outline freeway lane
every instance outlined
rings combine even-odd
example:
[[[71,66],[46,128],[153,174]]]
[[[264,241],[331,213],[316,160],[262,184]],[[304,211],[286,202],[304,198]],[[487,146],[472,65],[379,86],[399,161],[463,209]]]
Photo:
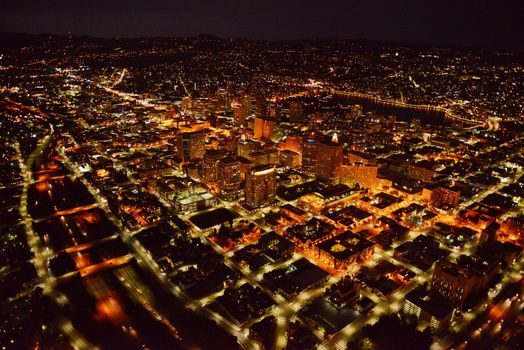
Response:
[[[33,231],[32,220],[28,212],[28,191],[32,178],[32,174],[31,169],[35,161],[39,162],[44,150],[47,148],[51,140],[51,135],[47,135],[44,139],[40,141],[33,153],[28,158],[27,163],[23,161],[19,145],[15,145],[17,152],[22,175],[24,180],[22,194],[20,198],[20,212],[22,216],[26,231],[27,239],[29,246],[34,255],[33,263],[38,273],[44,293],[50,296],[52,300],[55,300],[58,305],[63,305],[68,301],[64,294],[60,293],[53,287],[55,282],[48,268],[49,249],[44,247],[38,235]],[[98,349],[96,346],[89,342],[72,325],[70,320],[65,317],[59,317],[56,321],[59,329],[68,337],[72,346],[76,349]]]
[[[28,228],[32,229],[34,224],[44,220],[57,219],[55,224],[72,237],[68,245],[78,269],[57,279],[49,275],[46,262],[54,256],[53,247],[48,245],[48,241],[41,241],[38,237],[30,238],[40,245],[42,264],[42,276],[47,277],[50,294],[56,293],[57,302],[62,305],[66,316],[64,320],[73,343],[77,337],[85,338],[82,348],[95,348],[94,344],[107,348],[139,349],[145,347],[155,349],[169,348],[174,349],[192,347],[183,343],[169,322],[148,306],[143,298],[139,298],[135,292],[116,278],[114,269],[123,265],[128,265],[132,257],[129,253],[116,257],[107,242],[100,244],[99,238],[89,225],[104,220],[100,213],[95,214],[87,212],[98,207],[94,203],[64,209],[56,212],[45,218],[32,220],[28,217]],[[57,186],[46,186],[43,195],[48,197],[49,202],[55,209],[70,204],[83,204],[75,198],[89,198],[89,194],[82,184],[64,180]],[[27,187],[28,189],[32,173],[26,170]],[[46,169],[47,162],[41,162],[43,169],[36,168],[35,172]],[[55,231],[51,230],[45,233],[52,239]],[[29,201],[26,194],[23,201],[26,207]],[[77,247],[78,238],[82,238],[82,243]],[[87,195],[77,192],[83,190]],[[42,227],[37,225],[35,229]]]
[[[61,152],[64,163],[80,180],[84,187],[89,190],[97,202],[98,206],[117,228],[118,234],[127,245],[132,255],[137,259],[121,268],[112,271],[124,287],[126,291],[141,308],[146,310],[151,317],[172,337],[176,339],[186,348],[208,348],[213,349],[217,347],[221,348],[232,349],[238,348],[234,339],[221,330],[214,322],[208,320],[208,314],[205,319],[198,311],[196,315],[185,308],[191,308],[191,303],[186,302],[183,298],[179,300],[169,291],[164,280],[157,275],[156,270],[152,270],[148,258],[139,247],[135,246],[136,241],[131,239],[132,233],[127,229],[121,223],[109,209],[105,200],[98,191],[94,190],[74,165],[69,160],[65,154]],[[242,332],[237,334],[245,337]],[[222,322],[217,318],[218,323]],[[202,337],[203,333],[207,337]]]

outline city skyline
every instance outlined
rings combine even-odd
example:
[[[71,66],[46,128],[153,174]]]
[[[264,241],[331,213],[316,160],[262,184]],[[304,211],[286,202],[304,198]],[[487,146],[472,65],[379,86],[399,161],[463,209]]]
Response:
[[[498,50],[390,42],[391,37],[410,42],[418,38],[518,48],[522,34],[513,31],[518,13],[498,2],[454,5],[408,1],[334,2],[329,6],[312,1],[236,2],[113,1],[32,3],[20,0],[0,14],[0,28],[60,31],[67,27],[77,32],[134,34],[146,32],[144,39],[71,35],[0,33],[0,342],[2,349],[153,350],[201,349],[206,350],[479,350],[524,349],[524,63],[518,50]],[[328,39],[288,40],[229,39],[229,35],[270,37],[350,35],[375,33],[381,41]],[[173,33],[172,24],[183,14],[177,33],[210,32],[225,34],[172,37],[149,37],[154,33]]]

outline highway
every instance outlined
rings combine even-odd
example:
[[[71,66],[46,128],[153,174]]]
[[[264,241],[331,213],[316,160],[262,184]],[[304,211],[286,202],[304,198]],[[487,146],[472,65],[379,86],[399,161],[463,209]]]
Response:
[[[40,254],[35,254],[39,275],[47,292],[55,297],[59,305],[65,305],[71,301],[71,297],[76,300],[74,295],[62,292],[62,285],[68,285],[66,281],[77,276],[84,280],[83,285],[86,293],[86,298],[92,298],[96,301],[98,316],[86,317],[78,314],[85,312],[89,315],[91,311],[86,310],[79,304],[73,303],[74,307],[70,308],[74,321],[70,322],[64,317],[62,331],[69,336],[73,344],[78,344],[78,348],[85,349],[93,349],[97,347],[93,344],[104,344],[104,348],[116,341],[121,341],[133,348],[141,348],[141,342],[149,342],[154,349],[163,344],[171,344],[172,348],[192,346],[181,340],[174,328],[160,312],[155,310],[148,304],[152,301],[147,301],[135,291],[140,287],[127,284],[122,288],[111,281],[116,269],[128,264],[132,258],[130,254],[105,259],[98,263],[93,263],[90,255],[92,251],[103,252],[97,247],[102,243],[95,239],[77,246],[73,245],[68,248],[72,254],[78,254],[87,249],[87,253],[82,252],[82,259],[77,261],[79,268],[74,272],[64,275],[57,279],[52,276],[48,268],[48,262],[54,255],[52,248],[42,243],[36,233],[32,229],[32,224],[43,219],[33,220],[27,212],[27,190],[32,183],[31,160],[23,167],[25,183],[21,203],[21,212],[25,218],[26,228],[31,247]],[[58,217],[66,230],[71,233],[63,216],[73,217],[91,209],[99,207],[96,203],[69,209],[54,213],[50,217]],[[113,326],[107,330],[106,338],[102,338],[91,331],[100,327],[102,322],[110,321]],[[144,321],[144,312],[157,324],[158,335],[154,338],[149,330],[152,324],[145,326]],[[49,187],[49,197],[54,200],[53,187]],[[85,332],[89,333],[86,338],[80,334]],[[41,147],[36,152],[40,155]],[[79,324],[81,331],[76,330]],[[90,234],[87,230],[84,234]]]
[[[52,135],[47,135],[38,145],[34,151],[28,158],[27,162],[24,162],[18,143],[15,145],[18,155],[22,176],[24,180],[20,204],[20,212],[22,216],[29,246],[34,255],[33,263],[37,271],[44,293],[49,296],[59,305],[63,305],[67,303],[67,297],[62,293],[58,291],[54,288],[55,283],[54,278],[48,268],[48,260],[51,255],[49,249],[43,246],[38,235],[33,231],[32,220],[27,209],[27,204],[28,190],[32,180],[32,173],[31,169],[35,160],[41,156],[51,140]],[[58,327],[69,339],[74,348],[82,350],[98,349],[98,347],[91,343],[80,334],[72,325],[69,319],[65,317],[60,317],[57,321]]]
[[[98,207],[102,209],[107,217],[118,227],[118,233],[122,238],[123,242],[128,246],[131,256],[135,257],[139,267],[149,272],[159,280],[155,281],[149,281],[146,284],[142,279],[138,278],[139,274],[134,269],[130,270],[126,266],[125,270],[117,269],[115,272],[122,284],[126,287],[127,291],[154,319],[163,324],[176,339],[186,348],[196,348],[197,346],[188,338],[183,336],[182,332],[178,330],[175,324],[181,322],[177,315],[167,311],[166,305],[160,304],[156,295],[159,293],[150,291],[151,283],[155,283],[169,287],[168,283],[156,264],[145,250],[132,236],[141,230],[140,229],[133,232],[126,228],[122,223],[109,209],[105,199],[83,176],[78,169],[67,157],[63,150],[58,150],[67,168],[75,174],[95,198]],[[184,305],[195,311],[202,306],[182,295],[180,291],[170,288],[170,290],[177,299]],[[225,325],[227,321],[220,317],[213,318],[207,313],[199,312],[207,318],[215,319],[220,324]],[[246,336],[235,328],[230,328],[241,338]]]

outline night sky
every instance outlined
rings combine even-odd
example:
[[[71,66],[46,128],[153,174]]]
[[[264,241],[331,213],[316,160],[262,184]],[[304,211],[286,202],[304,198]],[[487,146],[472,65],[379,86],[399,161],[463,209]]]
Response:
[[[57,33],[111,37],[191,36],[206,33],[226,37],[278,40],[284,39],[319,38],[374,39],[390,41],[415,42],[523,50],[524,44],[524,0],[444,0],[440,1],[420,0],[345,0],[341,1],[279,0],[254,1],[246,0],[229,1],[221,0],[204,1],[198,0],[177,1],[173,0],[39,0],[2,0],[0,6],[0,32]]]

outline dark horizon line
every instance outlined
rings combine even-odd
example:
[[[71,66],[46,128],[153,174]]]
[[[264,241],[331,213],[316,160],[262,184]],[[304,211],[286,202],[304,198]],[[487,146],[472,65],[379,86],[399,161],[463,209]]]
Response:
[[[466,45],[420,41],[406,41],[368,38],[347,38],[331,36],[304,38],[282,39],[266,39],[238,37],[223,37],[209,33],[204,33],[182,36],[169,35],[145,36],[98,36],[87,34],[78,34],[69,32],[61,33],[54,33],[50,32],[44,33],[16,32],[0,32],[0,36],[12,35],[29,36],[37,37],[42,36],[55,36],[62,37],[71,36],[77,38],[86,38],[110,40],[133,40],[156,39],[182,39],[204,37],[211,37],[222,41],[233,40],[239,40],[257,42],[274,42],[272,43],[287,42],[316,41],[335,41],[358,42],[365,42],[387,44],[401,46],[413,46],[437,48],[445,48],[463,50],[484,51],[489,52],[504,51],[516,54],[524,53],[524,47],[519,49],[514,48],[471,45]]]

